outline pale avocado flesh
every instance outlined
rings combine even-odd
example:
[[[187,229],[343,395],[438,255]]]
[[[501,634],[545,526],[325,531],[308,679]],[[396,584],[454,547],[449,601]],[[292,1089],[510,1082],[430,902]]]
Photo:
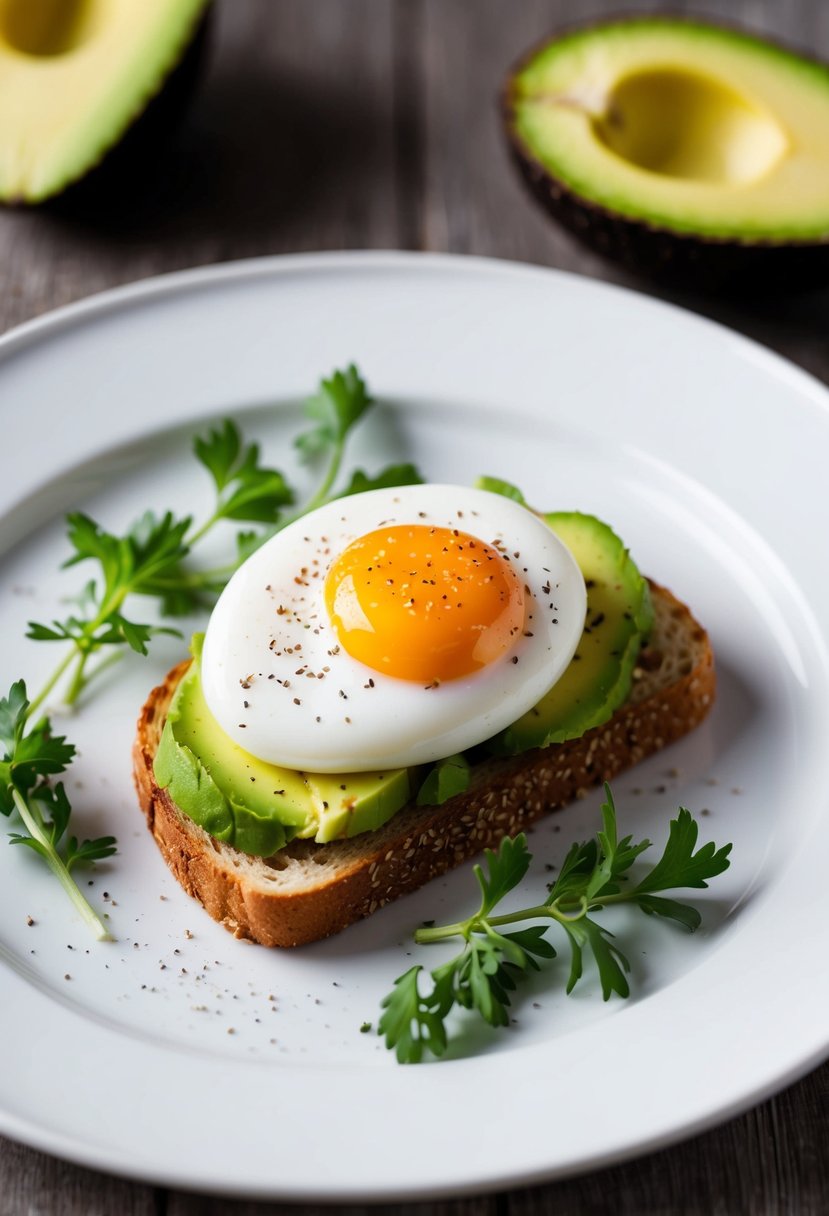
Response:
[[[213,836],[251,855],[269,856],[295,837],[312,838],[320,842],[349,837],[381,826],[408,801],[411,793],[409,769],[398,769],[386,773],[308,774],[267,764],[242,749],[223,731],[210,712],[201,689],[198,656],[179,683],[170,706],[154,764],[155,777],[179,808]]]
[[[575,512],[545,514],[545,521],[573,553],[585,578],[587,605],[584,631],[574,659],[563,675],[542,700],[490,743],[495,754],[513,754],[582,736],[587,730],[608,720],[629,694],[632,673],[643,639],[652,626],[652,609],[648,587],[619,538],[609,526],[590,515]]]
[[[672,231],[728,240],[807,241],[829,237],[829,68],[747,34],[694,21],[642,17],[581,29],[553,41],[526,60],[511,78],[507,91],[507,121],[519,155],[572,195],[616,215]]]
[[[91,170],[142,114],[186,52],[210,0],[4,0],[0,7],[0,201],[41,202]]]

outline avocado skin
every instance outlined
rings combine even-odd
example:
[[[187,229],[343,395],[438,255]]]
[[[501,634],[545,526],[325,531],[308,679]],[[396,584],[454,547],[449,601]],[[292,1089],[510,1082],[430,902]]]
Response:
[[[162,82],[158,91],[138,114],[117,142],[102,150],[99,160],[58,191],[38,201],[19,198],[0,200],[4,205],[16,208],[40,208],[71,217],[76,215],[111,222],[108,208],[118,201],[131,200],[138,204],[147,190],[147,182],[158,175],[158,165],[198,87],[208,57],[214,20],[212,2],[199,18],[181,57]]]
[[[642,220],[622,215],[581,196],[542,165],[518,133],[515,124],[515,104],[518,74],[546,45],[578,30],[599,30],[611,22],[600,20],[568,24],[533,46],[510,70],[500,94],[500,112],[511,158],[532,195],[551,216],[569,230],[588,248],[619,262],[635,273],[672,284],[736,295],[761,290],[776,292],[782,287],[799,291],[829,283],[829,236],[821,240],[783,240],[720,238],[680,232]],[[706,19],[704,24],[751,34],[737,25]],[[829,70],[827,63],[792,48],[794,54]],[[631,26],[654,19],[655,13],[625,19]],[[693,19],[671,14],[672,22],[695,24]]]
[[[735,295],[765,289],[772,293],[783,287],[799,291],[829,283],[829,242],[804,242],[738,241],[677,233],[613,213],[574,194],[564,183],[550,175],[521,145],[513,131],[509,132],[511,156],[534,197],[554,219],[573,232],[586,247],[622,264],[639,275],[692,288],[723,291]]]

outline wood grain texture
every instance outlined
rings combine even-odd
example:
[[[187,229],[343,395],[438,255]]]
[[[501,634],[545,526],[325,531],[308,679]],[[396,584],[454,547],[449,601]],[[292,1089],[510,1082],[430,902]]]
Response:
[[[320,1216],[324,1213],[334,1216],[364,1216],[368,1211],[373,1216],[501,1216],[498,1199],[494,1197],[480,1197],[462,1200],[449,1200],[425,1204],[403,1204],[368,1206],[358,1205],[342,1205],[326,1207],[287,1204],[273,1205],[230,1201],[177,1193],[169,1196],[163,1216],[265,1216],[268,1212],[282,1216]]]
[[[0,212],[0,331],[63,303],[147,275],[233,258],[312,249],[392,247],[437,249],[537,262],[650,291],[744,331],[829,381],[829,290],[786,298],[773,291],[742,301],[657,290],[583,249],[574,238],[554,227],[531,202],[508,165],[494,105],[502,75],[519,53],[563,23],[618,12],[672,10],[717,16],[766,31],[829,59],[829,4],[818,0],[597,0],[219,0],[212,54],[199,96],[184,125],[125,189],[90,197],[80,192],[39,211]],[[828,1064],[758,1108],[684,1144],[600,1172],[523,1192],[432,1204],[377,1207],[380,1216],[538,1216],[553,1211],[559,1216],[817,1216],[829,1210],[829,1069]],[[0,1216],[125,1214],[143,1216],[252,1216],[256,1213],[355,1213],[361,1209],[251,1204],[156,1189],[108,1178],[0,1139]]]
[[[669,289],[640,279],[582,246],[572,235],[554,225],[530,199],[508,162],[496,112],[497,93],[506,70],[523,51],[563,26],[617,12],[672,11],[701,14],[748,26],[829,59],[829,6],[818,0],[677,0],[558,0],[475,0],[475,19],[471,21],[469,0],[416,0],[421,12],[420,44],[423,82],[425,181],[423,236],[427,247],[532,261],[643,290],[720,321],[776,349],[825,380],[829,380],[829,289],[782,297],[773,286],[748,298],[716,297]]]
[[[0,259],[4,289],[0,294],[0,330],[69,301],[118,284],[175,269],[255,255],[303,250],[396,246],[398,231],[394,90],[393,8],[380,0],[233,0],[219,5],[205,77],[186,122],[141,170],[101,192],[73,191],[40,210],[8,210],[0,214]]]
[[[0,1216],[44,1216],[61,1213],[74,1216],[158,1216],[158,1196],[153,1188],[90,1171],[31,1150],[4,1139],[0,1139]]]

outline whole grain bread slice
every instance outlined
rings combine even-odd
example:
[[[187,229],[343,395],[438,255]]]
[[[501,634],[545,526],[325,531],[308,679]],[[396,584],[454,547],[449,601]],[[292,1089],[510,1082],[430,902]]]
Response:
[[[214,839],[182,812],[154,779],[153,761],[172,695],[188,664],[178,665],[150,695],[140,714],[133,755],[135,779],[140,803],[163,857],[182,887],[233,934],[269,946],[297,946],[329,936],[515,833],[549,811],[558,809],[689,732],[701,722],[711,708],[715,692],[714,662],[708,635],[682,603],[665,589],[651,583],[655,614],[654,628],[636,668],[630,697],[609,721],[576,740],[475,766],[469,789],[437,807],[405,807],[380,829],[328,845],[296,840],[271,858],[252,857]]]

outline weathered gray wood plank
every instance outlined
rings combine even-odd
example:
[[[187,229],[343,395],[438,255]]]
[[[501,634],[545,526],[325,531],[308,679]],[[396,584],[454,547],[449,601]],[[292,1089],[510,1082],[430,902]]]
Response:
[[[773,292],[751,298],[734,299],[690,293],[640,279],[582,246],[575,237],[554,225],[528,197],[509,164],[497,114],[497,93],[506,70],[522,52],[566,24],[614,13],[661,11],[667,6],[659,0],[540,0],[476,0],[472,19],[468,0],[419,0],[425,167],[423,238],[426,247],[536,262],[644,290],[714,318],[783,353],[822,378],[829,381],[829,290],[790,296]],[[711,16],[750,26],[829,59],[829,5],[809,0],[673,0],[670,10]]]
[[[674,1148],[595,1173],[511,1196],[507,1206],[508,1216],[539,1216],[550,1211],[562,1216],[675,1216],[824,1216],[829,1190],[829,1166],[825,1152],[827,1121],[829,1117],[829,1068],[825,1067],[773,1099],[740,1118]]]
[[[220,6],[205,78],[186,122],[146,179],[123,197],[58,201],[43,210],[0,210],[0,331],[48,309],[111,286],[166,271],[228,259],[313,249],[395,247],[398,243],[398,208],[393,109],[392,7],[382,0],[238,0]]]
[[[29,317],[100,289],[155,273],[231,258],[309,249],[384,247],[428,248],[533,261],[652,291],[554,227],[530,201],[508,165],[497,120],[496,93],[504,71],[520,52],[564,21],[612,12],[661,9],[662,0],[411,0],[226,0],[221,6],[212,59],[191,117],[153,175],[123,204],[0,213],[0,332]],[[825,1146],[829,1112],[829,1066],[825,1066],[767,1104],[681,1146],[591,1175],[497,1198],[375,1209],[413,1216],[431,1211],[443,1216],[599,1216],[663,1216],[756,1213],[807,1216],[827,1211],[829,1168]],[[361,1210],[235,1203],[121,1183],[0,1139],[0,1216],[30,1213],[243,1216]],[[735,302],[661,289],[657,293],[743,330],[829,380],[829,292]],[[829,57],[829,5],[818,0],[675,0],[670,8],[746,22]]]
[[[122,1180],[72,1165],[0,1138],[0,1216],[45,1216],[59,1213],[64,1216],[158,1216],[157,1196],[153,1188]]]
[[[362,1205],[328,1206],[283,1204],[267,1205],[202,1197],[178,1193],[169,1195],[165,1216],[264,1216],[268,1213],[280,1216],[361,1216],[368,1211],[374,1216],[498,1216],[498,1200],[490,1197],[482,1197],[465,1200],[450,1200],[425,1204],[403,1204],[368,1206]]]

